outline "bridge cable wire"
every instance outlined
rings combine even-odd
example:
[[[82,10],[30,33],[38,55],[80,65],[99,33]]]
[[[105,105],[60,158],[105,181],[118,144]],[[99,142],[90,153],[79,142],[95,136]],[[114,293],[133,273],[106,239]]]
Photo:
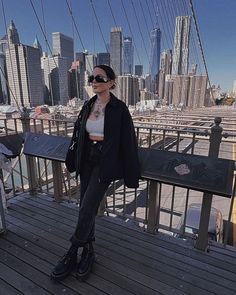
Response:
[[[127,22],[129,29],[132,39],[134,42],[134,46],[137,56],[140,66],[142,63],[140,57],[138,48],[135,41],[133,32],[130,24],[126,10],[124,6],[123,0],[121,0],[122,8],[124,12],[125,18]]]
[[[80,34],[76,23],[74,18],[73,13],[70,6],[68,2],[68,0],[65,0],[67,5],[67,7],[69,11],[70,15],[72,19],[72,21],[74,25],[74,27],[78,36],[82,47],[84,52],[86,51],[86,49],[83,42],[82,38]],[[93,70],[90,62],[88,61],[90,60],[87,60],[91,73],[92,71]]]
[[[156,5],[161,16],[162,14],[163,16],[163,20],[162,22],[162,18],[160,18],[162,26],[160,29],[161,29],[161,34],[165,36],[167,45],[171,50],[173,41],[173,35],[171,34],[170,27],[171,27],[170,22],[170,18],[166,16],[166,10],[164,6],[162,6],[161,0],[160,2],[160,6],[159,8],[158,4],[156,0]],[[173,88],[173,94],[175,95],[177,94],[177,90],[174,86]],[[168,74],[171,74],[172,67],[172,63],[171,66],[170,73]],[[171,55],[171,61],[172,59],[173,51],[173,49]],[[165,33],[166,31],[165,26],[167,29],[167,34]],[[166,34],[168,36],[168,40],[166,36]],[[158,86],[158,91],[159,89],[159,84]],[[163,10],[163,14],[161,13]],[[155,8],[154,5],[153,7]],[[161,6],[161,10],[160,8]],[[165,13],[164,11],[165,9]],[[160,74],[160,71],[159,72]],[[166,76],[166,73],[165,74]]]
[[[49,46],[48,42],[47,41],[47,33],[46,28],[45,15],[44,11],[43,0],[41,0],[41,7],[43,22],[43,29],[45,34],[44,36],[45,46],[46,54],[48,54]],[[53,95],[52,86],[51,76],[49,73],[48,77],[49,81],[49,91],[51,98],[52,105],[54,105],[54,99]],[[49,59],[47,55],[47,61],[49,72],[50,73],[51,73],[51,69]],[[46,35],[46,39],[45,37]],[[45,81],[44,82],[45,84]]]
[[[1,69],[2,72],[5,80],[7,83],[9,89],[16,104],[18,110],[21,111],[17,99],[15,95],[16,95],[16,86],[15,77],[13,69],[12,54],[11,56],[10,43],[9,38],[7,30],[6,17],[5,11],[4,4],[3,0],[1,0],[2,8],[4,23],[5,30],[6,34],[8,47],[9,53],[10,62],[11,66],[11,73],[13,78],[14,94],[13,92],[6,77],[2,68]]]
[[[151,23],[152,23],[152,27],[154,27],[154,25],[155,25],[153,20],[152,17],[149,5],[147,0],[146,1],[146,6],[147,6],[150,19]]]
[[[99,19],[96,12],[93,1],[91,0],[90,1],[90,5],[91,3],[92,10],[94,14],[98,27],[102,37],[105,48],[107,53],[109,53],[109,51],[106,43],[105,38],[103,34]],[[119,88],[119,85],[118,78],[115,85],[117,85]],[[111,59],[110,62],[110,64],[113,69],[113,67],[114,66],[111,62]]]
[[[35,16],[39,25],[41,31],[45,39],[45,41],[47,44],[49,50],[51,54],[51,56],[54,62],[56,68],[59,68],[59,63],[58,61],[58,65],[55,59],[52,51],[47,39],[47,37],[44,30],[38,15],[34,5],[32,1],[33,0],[29,0]],[[53,106],[55,102],[54,101],[53,93],[51,93],[52,97],[52,104]],[[60,78],[62,78],[62,76],[60,72],[61,71],[58,71],[59,77]],[[49,74],[49,84],[51,84],[51,79]],[[49,69],[50,71],[50,68]]]
[[[200,48],[201,53],[204,65],[210,89],[210,92],[212,96],[212,101],[214,101],[214,99],[212,89],[211,83],[209,77],[206,61],[202,44],[200,34],[199,29],[195,12],[192,0],[189,0],[190,4],[190,6],[193,18],[196,31],[198,40],[198,44]]]
[[[138,49],[136,45],[136,44],[133,33],[132,32],[131,26],[124,6],[122,2],[122,8],[124,12],[126,21],[127,21],[130,32],[131,37],[134,45],[135,52],[137,56],[139,62],[141,65],[141,61]],[[110,3],[110,0],[108,0],[108,4],[114,21],[115,26],[118,27],[117,23],[115,19],[112,7]],[[132,70],[133,72],[133,69]]]
[[[197,32],[192,30],[192,34],[190,34],[191,41],[192,45],[192,50],[193,50],[196,57],[196,59],[195,63],[200,66],[199,67],[200,74],[203,74],[202,66],[202,62],[200,57],[199,54],[200,53],[198,49],[197,48],[196,33]],[[187,4],[185,0],[182,0],[183,7],[184,7],[187,14],[191,14],[192,13],[188,11],[190,7]]]
[[[141,29],[139,20],[137,14],[134,3],[133,4],[133,0],[131,0],[131,4],[132,4],[135,17],[136,21],[138,25],[138,27],[141,37],[142,41],[147,57],[149,65],[149,70],[151,67],[149,55],[147,51],[147,50],[144,39],[143,34]],[[122,2],[124,1],[122,0],[121,0]]]
[[[114,14],[110,3],[110,0],[107,0],[109,8],[110,8],[110,10],[115,26],[116,27],[118,27]]]
[[[48,48],[52,56],[56,67],[58,67],[58,66],[54,58],[53,53],[47,39],[47,37],[45,33],[41,23],[38,16],[37,12],[33,3],[32,0],[29,0],[34,13],[38,23],[40,27],[42,33],[48,46]]]

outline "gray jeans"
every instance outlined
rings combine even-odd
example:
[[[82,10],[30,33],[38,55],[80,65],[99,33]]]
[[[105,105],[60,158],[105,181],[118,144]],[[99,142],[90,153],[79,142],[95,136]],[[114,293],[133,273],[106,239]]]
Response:
[[[102,144],[94,144],[90,143],[86,157],[86,160],[83,168],[80,174],[80,183],[81,187],[80,196],[80,203],[79,216],[76,228],[74,233],[70,240],[71,240],[72,244],[76,245],[80,247],[90,242],[95,240],[94,234],[95,224],[95,219],[100,203],[103,198],[108,187],[111,182],[100,182],[99,178],[100,162]]]

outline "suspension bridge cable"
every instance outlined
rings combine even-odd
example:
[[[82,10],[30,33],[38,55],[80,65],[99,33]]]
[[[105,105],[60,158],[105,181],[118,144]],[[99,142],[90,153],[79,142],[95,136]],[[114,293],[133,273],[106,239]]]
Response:
[[[9,54],[10,61],[11,67],[11,72],[13,79],[13,85],[15,93],[13,95],[13,92],[9,86],[8,86],[14,100],[19,111],[20,111],[20,107],[18,103],[17,99],[15,95],[16,95],[16,87],[15,76],[13,70],[13,65],[11,53],[10,47],[10,43],[8,34],[7,30],[6,17],[4,5],[3,0],[1,0],[3,16],[5,29],[7,39]],[[6,80],[7,82],[7,80],[4,74],[5,81]]]
[[[131,27],[127,14],[126,10],[124,6],[123,0],[121,0],[122,7],[125,15],[126,20],[128,24],[129,29],[131,34],[132,39],[134,40],[133,33]],[[137,47],[135,41],[134,41],[134,45],[136,52],[140,65],[142,64],[141,61]]]
[[[75,29],[80,41],[82,47],[84,52],[85,52],[86,49],[85,48],[84,44],[82,40],[82,38],[80,34],[76,23],[74,18],[73,13],[68,2],[68,0],[66,0],[66,3],[71,17],[74,25]],[[92,71],[93,70],[91,65],[89,61],[90,60],[87,60],[91,73]]]
[[[15,95],[12,90],[10,86],[7,78],[5,74],[4,69],[3,70],[1,66],[0,65],[0,70],[4,78],[9,90],[10,91],[12,95],[14,100],[15,100],[16,104],[18,110],[21,111],[20,108],[20,107],[15,96]]]
[[[146,54],[148,59],[149,65],[149,67],[151,67],[149,57],[145,43],[141,29],[139,20],[138,19],[134,3],[133,4],[133,0],[131,0],[131,4],[132,4],[135,16],[138,26],[139,30],[142,40]]]
[[[162,5],[162,1],[160,1],[160,7],[161,7],[160,11],[160,15],[163,15],[164,17],[165,23],[164,21],[165,25],[166,29],[167,27],[167,32],[168,40],[166,36],[168,48],[171,49],[172,47],[172,41],[173,37],[171,33],[170,26],[171,28],[170,22],[170,18],[165,16],[167,15],[166,10],[166,9],[165,5]]]
[[[149,16],[152,24],[153,29],[155,25],[156,24],[154,24],[150,10],[149,5],[147,0],[146,0],[146,4],[148,9]]]
[[[111,15],[112,15],[115,26],[116,27],[118,27],[116,20],[114,16],[112,8],[110,2],[110,0],[108,0],[108,4],[110,9]]]
[[[43,22],[43,29],[45,34],[44,37],[46,53],[47,54],[49,49],[47,39],[47,33],[46,28],[45,15],[44,10],[43,1],[41,0],[41,7]],[[49,83],[49,94],[51,99],[52,105],[53,107],[54,103],[54,99],[53,95],[52,86],[51,76],[49,73],[48,77]],[[48,56],[47,57],[47,61],[49,72],[50,73],[51,71],[50,64]],[[45,37],[46,35],[46,39]],[[44,82],[45,84],[45,81]],[[49,100],[50,102],[50,99]]]
[[[164,30],[165,26],[163,20],[164,19],[160,17],[160,22],[158,19],[160,14],[160,10],[158,5],[156,1],[155,5],[156,4],[156,10],[155,7],[153,2],[152,0],[153,9],[155,9],[156,11],[157,25],[160,29],[161,31],[161,35],[162,39],[161,40],[165,46],[163,44],[162,48],[164,47],[168,47],[168,42],[167,37],[165,33],[165,28]]]
[[[203,74],[202,67],[202,62],[200,57],[199,54],[200,53],[198,49],[197,51],[196,31],[192,30],[192,34],[190,35],[191,39],[191,43],[192,43],[193,50],[195,53],[196,58],[196,62],[199,66],[199,70],[201,74]],[[191,12],[189,12],[189,4],[188,6],[185,0],[181,0],[184,2],[182,2],[184,7],[185,7],[185,10],[188,16],[189,14],[190,16]]]
[[[141,9],[143,17],[145,23],[146,29],[148,33],[149,36],[151,29],[148,28],[147,20],[145,15],[141,0],[139,0],[139,2]]]
[[[72,36],[74,43],[73,41],[73,45],[74,57],[73,55],[75,70],[75,76],[76,88],[77,96],[79,99],[79,92],[78,77],[78,71],[76,61],[76,57],[75,44],[75,40],[74,25],[72,20],[71,19],[72,32]],[[71,0],[70,1],[70,6],[72,11],[73,11],[72,7],[72,3]]]
[[[46,44],[47,43],[49,51],[50,51],[52,57],[56,67],[57,69],[59,65],[56,62],[54,58],[53,53],[47,39],[47,37],[45,33],[42,25],[40,21],[37,13],[33,3],[32,0],[29,0],[31,4],[32,8],[38,23],[40,27],[42,33],[45,39]]]
[[[98,27],[102,37],[106,50],[106,52],[109,52],[109,50],[108,50],[106,42],[101,28],[100,23],[98,19],[98,17],[95,10],[94,5],[92,0],[90,0],[90,2],[95,18],[97,22]]]
[[[206,61],[202,44],[201,40],[200,35],[199,29],[195,12],[193,5],[193,4],[192,0],[189,0],[190,4],[190,6],[194,22],[195,27],[197,34],[198,42],[200,49],[204,65],[207,77],[208,83],[209,83],[210,91],[212,96],[212,100],[214,100],[212,89],[211,83],[209,77]]]

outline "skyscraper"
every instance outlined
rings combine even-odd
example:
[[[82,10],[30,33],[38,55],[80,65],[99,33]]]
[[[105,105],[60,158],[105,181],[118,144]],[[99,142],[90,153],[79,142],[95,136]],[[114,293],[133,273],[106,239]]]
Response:
[[[181,103],[183,103],[184,106],[187,106],[188,101],[189,85],[190,78],[189,75],[175,75],[177,76],[172,76],[172,77],[174,81],[173,85],[172,102],[170,102],[176,106],[177,106]]]
[[[188,74],[188,70],[189,48],[189,41],[190,33],[191,17],[189,16],[178,16],[176,19],[175,33],[174,44],[173,59],[172,70],[172,74],[175,75],[184,75]]]
[[[56,32],[52,33],[53,52],[53,55],[58,55],[61,57],[67,58],[68,60],[68,70],[71,66],[72,62],[74,59],[74,42],[72,38],[63,34],[59,32]]]
[[[34,41],[33,46],[34,48],[38,48],[40,52],[40,56],[42,56],[42,49],[41,44],[40,44],[38,39],[36,35],[36,37]]]
[[[18,102],[18,106],[33,107],[43,104],[43,93],[42,74],[40,64],[40,53],[39,49],[27,45],[19,44],[10,44],[10,48],[6,52],[6,59],[7,71],[9,86],[11,90],[10,95],[12,105],[16,105]]]
[[[110,39],[110,56],[111,66],[117,76],[122,74],[122,28],[120,27],[113,27],[111,28]]]
[[[106,53],[97,53],[97,65],[101,65],[104,64],[110,66],[110,53],[104,52]]]
[[[118,76],[117,81],[117,86],[114,91],[114,92],[116,95],[118,97],[123,101],[125,102],[127,106],[130,105],[135,105],[139,100],[139,84],[138,79],[137,77],[129,76]]]
[[[123,74],[133,74],[133,61],[134,49],[131,37],[124,37],[123,44]]]
[[[194,75],[190,77],[189,95],[187,105],[188,106],[192,108],[200,107],[204,106],[205,102],[206,93],[207,83],[207,76],[205,75]]]
[[[164,93],[165,87],[165,76],[171,74],[172,62],[172,50],[166,50],[161,53],[160,60],[160,69],[158,83],[158,94],[161,99],[163,99],[165,95]]]
[[[44,74],[44,83],[46,87],[46,89],[45,93],[50,95],[48,96],[50,97],[45,96],[46,102],[52,105],[58,105],[56,104],[66,105],[68,101],[69,96],[68,87],[68,59],[65,57],[56,56],[52,57],[42,57],[41,62]]]
[[[7,32],[10,45],[11,44],[19,44],[20,42],[18,32],[12,19],[10,25],[10,27],[9,25]]]
[[[9,94],[8,93],[8,89],[6,81],[7,76],[6,71],[6,67],[5,56],[4,54],[0,52],[0,69],[1,67],[0,74],[0,103],[8,104],[8,98]]]
[[[157,81],[159,72],[160,62],[160,48],[161,36],[161,32],[159,28],[154,28],[151,32],[151,36],[150,34],[151,40],[151,44],[150,63],[150,68],[149,72],[151,76],[151,91],[156,92],[157,88]]]
[[[86,66],[86,70],[90,76],[92,73],[93,69],[97,64],[97,57],[93,54],[87,54],[85,57]]]
[[[143,65],[135,65],[135,75],[140,76],[144,75],[143,74]]]

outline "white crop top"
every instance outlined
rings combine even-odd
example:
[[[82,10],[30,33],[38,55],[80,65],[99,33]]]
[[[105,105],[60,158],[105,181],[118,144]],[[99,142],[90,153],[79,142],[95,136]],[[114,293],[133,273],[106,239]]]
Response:
[[[88,135],[95,136],[104,137],[104,116],[100,116],[102,117],[97,120],[95,120],[87,119],[86,126],[86,131],[90,134]]]

